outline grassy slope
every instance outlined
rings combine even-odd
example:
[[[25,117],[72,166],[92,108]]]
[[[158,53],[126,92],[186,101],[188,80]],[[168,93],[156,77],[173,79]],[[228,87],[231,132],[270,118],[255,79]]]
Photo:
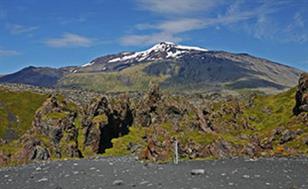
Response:
[[[292,110],[295,104],[295,100],[293,100],[295,95],[295,89],[292,89],[287,92],[272,96],[262,97],[257,97],[255,101],[255,107],[246,110],[245,113],[246,116],[254,116],[255,120],[250,122],[256,130],[255,132],[260,136],[264,138],[270,136],[272,130],[278,127],[295,131],[299,129],[303,131],[303,134],[299,136],[294,140],[285,144],[284,146],[293,148],[301,152],[301,153],[308,154],[308,147],[304,144],[304,140],[308,135],[308,124],[293,115]],[[276,148],[280,147],[279,143],[276,140]],[[270,113],[266,113],[269,111]]]
[[[12,92],[2,88],[0,88],[0,104],[1,102],[0,109],[0,139],[7,139],[9,143],[0,145],[0,153],[9,154],[14,154],[20,150],[22,146],[18,140],[12,140],[16,137],[17,138],[23,135],[26,131],[32,127],[32,122],[36,111],[42,104],[47,98],[48,96],[29,92]],[[11,137],[7,138],[7,131],[9,130],[13,131],[15,136],[12,139]],[[17,119],[13,122],[8,119],[8,113],[12,115]],[[20,163],[12,159],[10,161],[10,165],[17,165]]]
[[[143,91],[147,90],[150,82],[161,82],[165,80],[167,76],[150,76],[143,72],[143,69],[149,64],[142,64],[125,69],[119,72],[97,73],[81,73],[68,75],[60,81],[58,85],[62,87],[73,87],[86,89],[91,90],[107,92],[116,92],[139,91]]]
[[[8,129],[12,130],[16,133],[17,137],[21,136],[22,134],[32,126],[32,122],[35,112],[42,104],[46,100],[47,96],[39,94],[28,92],[12,92],[5,89],[0,89],[0,121],[1,125],[0,130],[0,138],[5,138],[6,133]],[[8,117],[13,117],[13,120]]]
[[[213,83],[205,82],[201,82],[197,83],[191,80],[191,76],[183,80],[178,81],[176,80],[172,80],[173,77],[171,73],[150,74],[145,71],[151,67],[159,66],[162,63],[158,62],[153,63],[141,64],[130,67],[118,72],[108,72],[86,73],[76,73],[67,75],[59,81],[57,85],[58,87],[83,89],[100,92],[116,92],[134,92],[147,91],[149,88],[149,83],[153,82],[155,83],[159,83],[162,90],[170,92],[178,92],[182,93],[186,91],[186,92],[191,93],[204,92],[223,89],[227,92],[231,94],[236,94],[239,90],[228,87],[227,83],[222,83],[213,85]],[[240,90],[245,91],[258,90],[263,91],[269,94],[279,92],[273,88],[258,88],[256,89],[242,89]],[[179,67],[175,67],[172,74],[178,72]],[[170,78],[172,82],[169,81]],[[164,66],[166,63],[163,63]],[[160,69],[164,70],[163,68]]]

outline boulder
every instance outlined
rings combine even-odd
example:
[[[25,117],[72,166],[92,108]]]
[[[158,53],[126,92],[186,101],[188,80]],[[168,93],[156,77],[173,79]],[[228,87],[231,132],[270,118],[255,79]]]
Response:
[[[48,160],[50,157],[49,151],[45,148],[39,145],[36,145],[31,152],[30,157],[29,155],[30,160]]]
[[[280,139],[280,144],[283,144],[288,142],[294,139],[295,139],[296,135],[297,137],[297,132],[295,131],[291,131],[287,129],[288,130],[285,130],[282,134],[281,138]]]
[[[248,143],[250,144],[245,145],[242,150],[241,153],[250,157],[254,157],[259,154],[261,150],[259,146],[258,145],[253,143]]]
[[[36,161],[44,160],[48,160],[50,157],[50,153],[49,151],[40,140],[35,138],[29,134],[25,134],[20,141],[23,145],[22,149],[17,157],[17,160],[20,161],[27,161],[38,160]]]
[[[212,143],[207,147],[209,154],[210,155],[217,158],[223,158],[232,157],[236,152],[236,148],[230,143],[224,140],[220,139],[218,139]]]
[[[268,136],[270,137],[266,137],[261,140],[259,144],[262,149],[273,149],[273,142],[275,138],[273,137],[275,136]]]
[[[112,185],[119,186],[124,184],[124,181],[122,180],[114,180],[112,184]]]
[[[204,175],[205,174],[205,170],[203,169],[194,169],[192,170],[191,171],[191,175]]]

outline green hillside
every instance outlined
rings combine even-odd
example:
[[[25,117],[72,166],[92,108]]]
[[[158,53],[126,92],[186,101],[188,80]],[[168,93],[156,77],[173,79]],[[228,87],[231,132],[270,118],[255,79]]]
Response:
[[[36,111],[42,104],[46,100],[47,96],[39,94],[28,92],[12,92],[4,88],[0,88],[0,139],[9,141],[20,137],[27,130],[32,127],[32,121],[34,117]]]
[[[205,63],[193,59],[189,61],[179,62],[174,60],[162,61],[157,61],[146,63],[133,65],[119,71],[101,72],[84,72],[67,74],[57,82],[57,87],[64,88],[72,88],[109,93],[118,92],[137,92],[148,91],[150,83],[157,83],[162,90],[171,92],[190,93],[223,90],[227,90],[231,92],[235,92],[241,90],[256,90],[265,92],[269,94],[279,92],[293,85],[282,79],[278,81],[283,81],[280,85],[273,82],[246,72],[238,68],[233,68],[230,62],[222,62],[220,65],[213,62]],[[228,70],[228,72],[222,71],[224,70]]]
[[[70,74],[61,79],[58,83],[58,87],[71,88],[79,88],[89,90],[107,92],[118,92],[141,91],[147,91],[148,87],[151,82],[155,82],[159,83],[165,80],[168,76],[154,76],[148,75],[142,70],[150,64],[142,64],[135,66],[131,67],[118,72],[110,72],[88,73],[78,73]]]

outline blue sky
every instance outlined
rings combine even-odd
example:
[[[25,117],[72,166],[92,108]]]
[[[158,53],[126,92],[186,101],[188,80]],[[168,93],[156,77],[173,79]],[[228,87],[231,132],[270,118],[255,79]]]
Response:
[[[198,46],[214,50],[223,50],[233,52],[244,52],[302,69],[308,71],[308,0],[181,0],[52,0],[0,0],[0,74],[11,73],[29,65],[58,67],[72,65],[81,65],[98,56],[125,51],[133,51],[145,49],[160,41],[171,41],[181,44]]]

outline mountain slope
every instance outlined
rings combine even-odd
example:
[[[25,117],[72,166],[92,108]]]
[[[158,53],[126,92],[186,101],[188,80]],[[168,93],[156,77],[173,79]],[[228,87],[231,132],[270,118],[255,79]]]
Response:
[[[296,85],[296,81],[298,77],[299,71],[295,69],[265,60],[256,58],[249,55],[241,54],[235,54],[224,52],[212,52],[195,53],[194,55],[186,55],[175,61],[174,60],[153,64],[146,68],[146,72],[156,75],[170,72],[171,76],[168,80],[164,82],[164,86],[171,87],[180,85],[193,87],[195,86],[210,85],[226,87],[231,89],[252,88],[274,88],[279,90]]]
[[[175,91],[202,91],[222,89],[236,90],[243,89],[255,89],[267,91],[277,91],[295,86],[298,76],[301,71],[290,67],[246,54],[237,54],[220,51],[210,51],[206,49],[178,45],[168,42],[162,42],[145,51],[128,53],[130,52],[125,52],[118,54],[99,57],[75,70],[73,74],[69,74],[63,78],[58,82],[58,86],[63,87],[68,87],[83,88],[107,92],[134,91],[147,90],[147,86],[152,82],[159,83],[163,89]],[[107,86],[109,82],[112,86]],[[134,74],[126,74],[131,72]]]
[[[45,68],[27,68],[19,72],[0,78],[0,82],[8,82],[23,83],[41,86],[54,87],[77,88],[106,92],[133,91],[147,90],[149,83],[154,82],[159,84],[164,89],[174,91],[189,91],[193,90],[197,91],[220,90],[226,89],[230,90],[253,89],[268,91],[278,91],[295,86],[299,75],[301,71],[294,68],[259,58],[246,54],[237,54],[220,51],[212,51],[202,48],[179,45],[169,42],[161,42],[146,50],[138,52],[124,52],[117,54],[99,57],[80,67],[63,68],[59,69]]]
[[[169,76],[161,75],[150,75],[143,71],[149,64],[145,63],[146,64],[141,64],[130,67],[119,71],[105,72],[94,72],[78,73],[68,74],[58,82],[58,87],[63,88],[73,88],[90,90],[106,92],[124,92],[145,91],[151,82],[161,83],[166,80]]]
[[[162,60],[176,59],[186,54],[186,55],[195,52],[207,52],[208,50],[203,48],[177,45],[171,42],[161,42],[148,49],[144,51],[136,52],[124,52],[114,55],[109,55],[97,58],[93,60],[89,63],[82,66],[77,72],[88,72],[109,71],[118,71],[137,64]]]

